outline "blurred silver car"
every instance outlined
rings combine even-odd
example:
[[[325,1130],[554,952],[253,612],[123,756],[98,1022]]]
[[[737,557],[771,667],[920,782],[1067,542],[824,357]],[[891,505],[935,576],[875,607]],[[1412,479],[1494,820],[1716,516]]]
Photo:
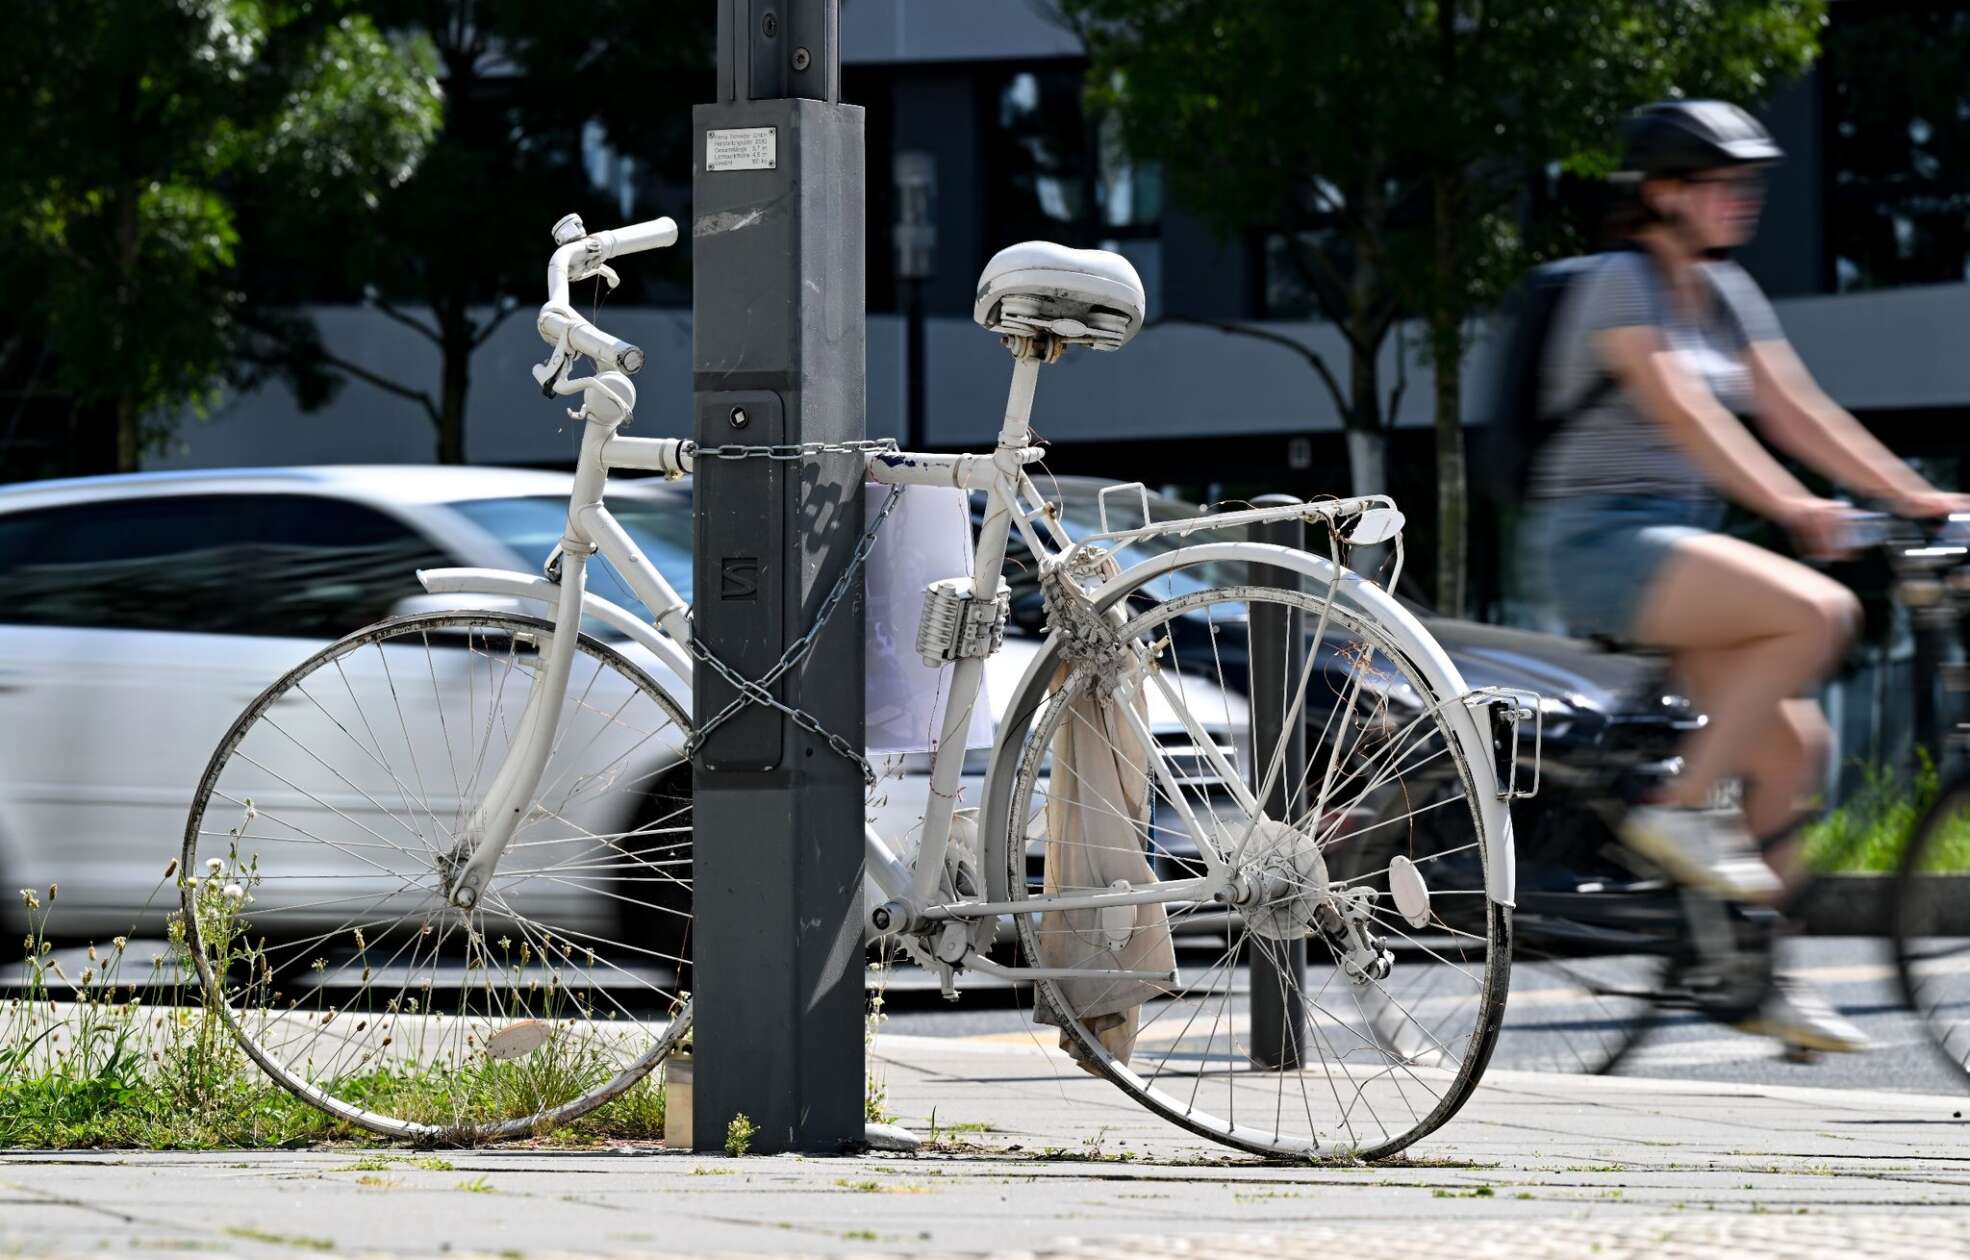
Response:
[[[191,798],[212,751],[237,716],[268,684],[334,639],[388,615],[456,606],[458,598],[426,595],[413,575],[420,567],[475,566],[537,572],[563,531],[571,474],[481,467],[351,466],[145,474],[45,482],[0,488],[0,890],[0,923],[19,924],[15,887],[61,885],[59,912],[49,925],[62,936],[108,936],[160,918],[176,897],[161,886],[166,865],[179,851]],[[676,589],[690,597],[692,511],[688,485],[618,478],[610,483],[610,508]],[[928,789],[928,757],[918,754],[878,759],[886,777],[869,805],[872,825],[902,854],[912,852]],[[1031,633],[1013,635],[987,667],[995,718],[1041,643]],[[689,709],[689,686],[631,643],[615,644]],[[633,610],[641,605],[605,564],[590,569],[590,590]],[[964,798],[976,802],[988,756],[980,749],[966,759]],[[1172,716],[1152,699],[1151,722],[1170,738],[1183,737]],[[640,751],[658,770],[681,755],[676,747],[656,744]],[[588,911],[599,917],[613,912],[599,897]]]
[[[50,926],[64,934],[125,931],[146,901],[170,902],[158,889],[166,864],[179,848],[191,795],[212,749],[240,711],[268,684],[332,639],[387,615],[445,606],[419,588],[414,571],[444,564],[536,570],[561,532],[571,477],[565,474],[488,468],[324,467],[88,478],[0,488],[0,873],[0,888],[61,884],[60,911]],[[691,517],[688,497],[674,487],[625,481],[611,498],[617,514],[674,582],[689,590]],[[630,592],[605,571],[590,579],[598,594],[634,606]],[[651,661],[640,662],[682,699],[689,690]]]

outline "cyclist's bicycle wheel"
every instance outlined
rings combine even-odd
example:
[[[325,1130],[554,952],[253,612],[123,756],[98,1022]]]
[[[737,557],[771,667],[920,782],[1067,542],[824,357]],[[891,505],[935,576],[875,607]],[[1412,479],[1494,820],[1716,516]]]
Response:
[[[387,1135],[469,1142],[525,1135],[575,1118],[636,1086],[688,1029],[692,805],[688,765],[680,767],[688,713],[622,648],[582,634],[544,775],[487,889],[469,912],[447,902],[444,873],[459,859],[459,833],[502,765],[555,631],[547,620],[498,612],[461,611],[403,617],[368,627],[324,649],[270,686],[242,714],[212,756],[191,810],[180,861],[183,946],[246,1053],[283,1087],[349,1122]]]
[[[1655,881],[1629,880],[1625,885],[1582,894],[1521,889],[1515,916],[1514,998],[1499,1040],[1498,1062],[1515,1069],[1602,1074],[1624,1070],[1648,1071],[1647,1043],[1704,1025],[1732,1026],[1746,1018],[1771,989],[1775,919],[1767,912],[1726,903]]]
[[[1970,777],[1959,777],[1946,784],[1916,828],[1896,876],[1893,892],[1891,938],[1905,1002],[1920,1016],[1933,1046],[1956,1073],[1970,1078]]]
[[[1113,798],[1117,774],[1146,760],[1126,727],[1089,721],[1093,669],[1080,663],[1051,679],[1047,694],[1020,696],[1009,711],[1022,749],[1008,799],[990,812],[1005,821],[1004,861],[1012,898],[1108,891],[1113,882],[1075,878],[1070,844],[1091,832],[1090,822],[1121,818],[1148,862],[1142,887],[1204,875],[1203,844],[1268,891],[1243,911],[1201,898],[1087,923],[1059,910],[1015,915],[1025,959],[1051,965],[1130,967],[1130,960],[1175,956],[1174,980],[1131,989],[1126,1006],[1102,979],[1039,982],[1037,1012],[1081,1062],[1176,1124],[1235,1147],[1270,1156],[1379,1158],[1401,1150],[1454,1115],[1481,1077],[1503,1014],[1510,964],[1509,915],[1486,896],[1484,826],[1473,772],[1431,687],[1386,633],[1365,615],[1337,602],[1327,614],[1304,704],[1281,709],[1305,729],[1304,755],[1278,767],[1290,816],[1255,825],[1193,737],[1201,729],[1246,776],[1255,735],[1250,714],[1206,704],[1181,721],[1186,696],[1238,694],[1242,661],[1219,649],[1220,631],[1241,630],[1252,608],[1302,615],[1309,630],[1321,621],[1324,598],[1291,590],[1243,585],[1164,598],[1120,628],[1121,639],[1151,646],[1156,676],[1145,682],[1148,724],[1176,772],[1149,777],[1143,803]],[[1272,985],[1270,1010],[1303,1009],[1305,1033],[1298,1041],[1251,1002],[1255,986]],[[1282,961],[1303,947],[1304,971]]]
[[[1680,904],[1672,889],[1637,895],[1590,884],[1588,893],[1526,884],[1524,853],[1542,840],[1541,827],[1561,827],[1577,833],[1590,825],[1578,811],[1548,818],[1552,792],[1514,811],[1516,847],[1522,859],[1513,928],[1512,995],[1494,1054],[1493,1066],[1519,1070],[1589,1074],[1613,1073],[1669,1015],[1677,941],[1685,935]],[[1407,837],[1392,828],[1370,831],[1354,860],[1365,870],[1385,869]],[[1442,849],[1456,843],[1455,828],[1467,825],[1462,817],[1433,812],[1414,821],[1425,832],[1447,824],[1453,833],[1432,838],[1429,846]]]

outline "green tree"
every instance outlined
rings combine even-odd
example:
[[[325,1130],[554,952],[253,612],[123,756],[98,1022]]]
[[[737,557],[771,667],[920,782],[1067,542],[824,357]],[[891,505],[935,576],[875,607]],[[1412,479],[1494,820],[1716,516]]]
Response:
[[[1387,417],[1379,391],[1378,357],[1398,319],[1419,318],[1434,371],[1437,444],[1437,595],[1444,612],[1464,609],[1468,515],[1460,391],[1472,320],[1543,247],[1523,222],[1526,193],[1539,173],[1556,166],[1582,174],[1605,173],[1618,119],[1637,104],[1675,94],[1756,101],[1811,64],[1826,0],[1362,0],[1059,0],[1088,47],[1090,107],[1119,111],[1131,151],[1162,162],[1176,197],[1225,237],[1276,232],[1280,256],[1349,347],[1346,381],[1309,351],[1351,436],[1380,442]],[[1380,489],[1356,472],[1357,491]]]
[[[143,450],[165,439],[184,410],[205,407],[221,384],[250,378],[256,370],[243,354],[248,298],[241,288],[239,203],[253,199],[358,216],[411,173],[437,128],[441,105],[428,43],[388,37],[354,4],[302,0],[68,0],[13,8],[0,60],[0,259],[14,299],[0,322],[0,377],[13,384],[8,438],[27,409],[64,416],[68,432],[109,431],[115,468],[134,469]]]
[[[270,343],[301,367],[320,366],[415,402],[432,422],[440,462],[464,462],[472,354],[515,312],[531,313],[541,301],[548,230],[563,214],[577,210],[593,229],[664,213],[686,218],[691,104],[710,99],[715,8],[708,5],[622,0],[590,0],[572,25],[564,9],[534,0],[389,0],[374,7],[385,24],[419,32],[436,50],[447,102],[443,129],[414,176],[382,197],[376,218],[382,229],[351,237],[348,250],[325,254],[298,290],[360,292],[374,308],[433,345],[440,359],[436,381],[393,378],[309,340],[283,343],[281,328],[270,329]],[[611,163],[633,167],[628,187],[667,193],[661,206],[646,197],[614,198],[596,190],[585,163],[584,135],[605,142]],[[683,250],[625,270],[629,286],[683,274]],[[682,190],[664,187],[664,175],[677,175]]]

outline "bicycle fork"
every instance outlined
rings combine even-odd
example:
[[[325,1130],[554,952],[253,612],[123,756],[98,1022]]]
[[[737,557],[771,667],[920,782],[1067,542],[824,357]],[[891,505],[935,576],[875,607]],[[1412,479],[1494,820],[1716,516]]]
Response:
[[[445,857],[447,901],[464,911],[474,908],[484,895],[490,876],[524,817],[553,747],[577,645],[585,586],[586,544],[564,542],[561,564],[559,600],[551,639],[545,646],[543,666],[537,670],[517,729],[518,733],[480,803],[474,807]]]

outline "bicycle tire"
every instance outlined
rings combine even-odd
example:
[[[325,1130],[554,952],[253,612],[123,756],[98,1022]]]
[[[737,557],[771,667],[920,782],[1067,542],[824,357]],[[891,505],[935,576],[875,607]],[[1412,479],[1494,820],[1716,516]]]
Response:
[[[1970,870],[1970,774],[1960,774],[1945,784],[1917,823],[1896,870],[1890,894],[1889,933],[1902,999],[1918,1017],[1936,1054],[1960,1080],[1970,1080],[1970,907],[1964,904],[1965,881],[1944,878],[1969,874]]]
[[[1242,1150],[1270,1157],[1379,1159],[1398,1153],[1448,1120],[1468,1099],[1488,1061],[1502,1020],[1510,971],[1510,913],[1485,895],[1486,844],[1470,768],[1441,711],[1427,706],[1395,735],[1382,716],[1362,717],[1363,726],[1382,724],[1374,753],[1400,769],[1409,761],[1411,730],[1428,759],[1447,758],[1463,790],[1446,811],[1468,820],[1463,863],[1432,868],[1433,905],[1458,896],[1460,928],[1433,912],[1426,929],[1397,924],[1381,909],[1370,920],[1412,958],[1389,973],[1402,981],[1342,982],[1356,1009],[1336,1016],[1321,1005],[1329,989],[1302,984],[1311,1044],[1321,1062],[1270,1070],[1257,1065],[1280,1057],[1242,1044],[1236,1018],[1217,1019],[1199,1042],[1194,1023],[1212,1001],[1228,1010],[1245,942],[1256,939],[1249,918],[1228,928],[1231,944],[1193,987],[1179,980],[1161,998],[1144,1003],[1137,1050],[1163,1055],[1147,1076],[1109,1046],[1082,1014],[1095,1008],[1060,980],[1036,984],[1039,1017],[1060,1027],[1065,1048],[1085,1067],[1107,1078],[1143,1105],[1187,1130]],[[1001,733],[1002,746],[1017,737],[1023,744],[1004,819],[1009,830],[1000,845],[1008,887],[1015,901],[1035,895],[1026,851],[1036,795],[1053,791],[1042,779],[1054,741],[1088,678],[1078,664],[1050,694],[1020,696],[1010,708],[1022,729]],[[1164,627],[1178,617],[1273,601],[1301,611],[1313,626],[1325,603],[1316,595],[1270,587],[1239,586],[1209,589],[1158,601],[1119,629],[1125,641],[1169,643]],[[1326,615],[1333,634],[1347,641],[1358,676],[1389,670],[1376,705],[1382,714],[1397,683],[1421,697],[1434,693],[1391,637],[1364,614],[1337,602]],[[1043,958],[1044,915],[1014,914],[1025,958]],[[1158,841],[1152,814],[1146,843],[1155,861],[1181,878],[1190,872],[1173,841]],[[1404,1000],[1443,1002],[1438,983],[1448,982],[1456,1012],[1425,1025]],[[1162,1085],[1172,1057],[1203,1063],[1195,1072],[1168,1074],[1189,1085],[1190,1097],[1180,1098]],[[1286,774],[1289,786],[1306,789],[1312,765],[1330,746],[1309,736],[1308,768]],[[1221,1065],[1223,1100],[1213,1111],[1197,1100]],[[1181,696],[1183,668],[1171,652],[1156,664]],[[1177,940],[1185,915],[1213,912],[1180,905],[1168,910]],[[1339,829],[1318,845],[1328,852],[1345,846],[1350,834]],[[1307,952],[1317,958],[1326,935],[1312,931]],[[1036,688],[1051,683],[1052,669],[1034,672]],[[1339,955],[1329,950],[1329,978],[1340,973]],[[1391,1124],[1377,1107],[1407,1111]],[[1451,854],[1417,855],[1418,866]],[[1331,748],[1346,747],[1345,728]]]
[[[496,611],[450,611],[393,618],[359,630],[314,654],[262,691],[218,744],[197,789],[181,850],[179,931],[202,988],[247,1056],[286,1090],[347,1123],[392,1137],[461,1144],[530,1136],[581,1117],[638,1085],[690,1029],[689,999],[661,981],[688,956],[688,910],[672,955],[619,939],[632,911],[679,887],[688,905],[691,802],[655,799],[664,749],[643,750],[659,736],[683,745],[689,713],[619,649],[583,633],[547,766],[504,858],[477,905],[461,911],[443,896],[447,846],[499,756],[555,627],[541,618]],[[470,779],[461,779],[452,719],[469,714],[477,741]],[[435,751],[440,733],[449,774],[417,762]],[[398,731],[377,719],[388,699]]]

